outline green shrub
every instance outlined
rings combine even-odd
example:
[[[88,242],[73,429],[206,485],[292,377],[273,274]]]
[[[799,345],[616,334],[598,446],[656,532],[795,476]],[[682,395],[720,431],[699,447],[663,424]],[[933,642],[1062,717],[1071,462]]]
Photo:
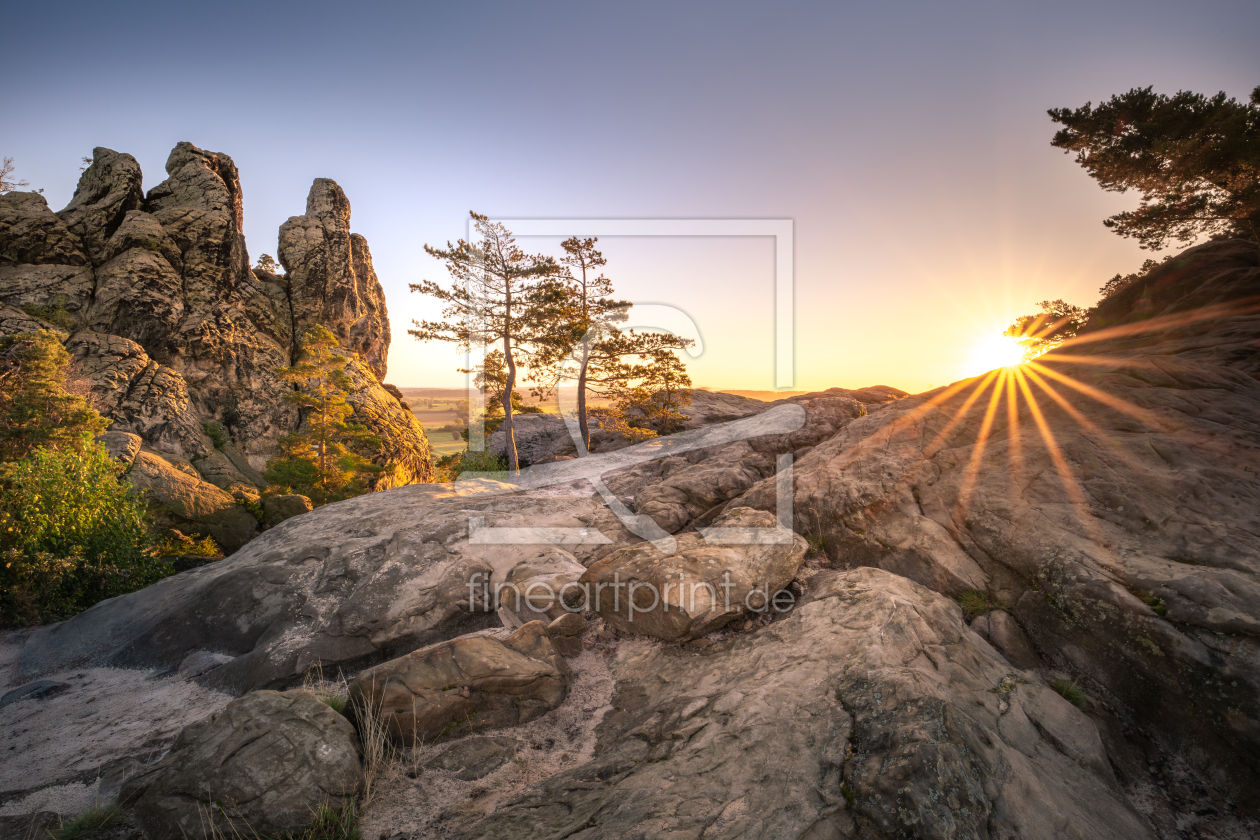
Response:
[[[976,590],[968,590],[959,595],[956,599],[963,611],[966,618],[970,620],[996,608],[995,604],[990,601],[987,593]]]
[[[503,456],[487,451],[477,451],[466,450],[461,455],[460,461],[455,468],[458,475],[467,472],[505,472],[507,468],[506,460]]]
[[[1082,709],[1088,708],[1089,700],[1086,692],[1076,681],[1059,678],[1055,678],[1052,683],[1053,689],[1075,706]]]
[[[231,441],[231,437],[225,426],[216,420],[208,420],[203,423],[203,428],[206,434],[211,440],[216,449],[221,449]]]
[[[158,557],[145,518],[145,504],[129,485],[118,481],[119,467],[102,447],[85,436],[78,446],[57,450],[40,448],[25,458],[6,465],[0,504],[0,627],[22,626],[66,618],[102,600],[139,589],[172,572],[169,562]]]
[[[223,557],[223,551],[211,537],[207,536],[200,540],[176,532],[179,536],[167,536],[156,545],[156,553],[159,557],[180,556],[215,557]]]

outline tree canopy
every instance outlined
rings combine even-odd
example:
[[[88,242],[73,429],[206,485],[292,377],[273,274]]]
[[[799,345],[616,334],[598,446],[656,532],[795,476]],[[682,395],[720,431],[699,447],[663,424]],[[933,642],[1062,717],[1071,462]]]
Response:
[[[1014,338],[1023,346],[1025,360],[1044,354],[1071,338],[1075,337],[1088,320],[1089,311],[1056,298],[1052,301],[1041,301],[1038,305],[1042,311],[1038,314],[1021,316],[1004,331],[1003,335]]]
[[[1222,92],[1210,97],[1184,90],[1170,97],[1147,88],[1135,89],[1095,106],[1049,109],[1051,120],[1065,126],[1055,134],[1051,145],[1076,154],[1075,160],[1107,191],[1124,192],[1133,189],[1141,193],[1139,208],[1112,216],[1103,223],[1120,235],[1136,238],[1144,249],[1159,250],[1172,239],[1189,244],[1201,236],[1234,236],[1260,241],[1260,86],[1253,91],[1249,102],[1241,103]]]
[[[67,393],[66,386],[69,357],[58,334],[47,330],[0,337],[0,462],[16,461],[27,456],[39,447],[58,447],[81,444],[85,434],[90,438],[105,431],[109,424],[83,396]]]
[[[304,416],[301,429],[279,439],[281,453],[266,465],[265,477],[277,487],[306,495],[317,505],[362,494],[367,491],[366,481],[383,470],[354,448],[379,445],[381,441],[364,427],[351,421],[353,407],[347,403],[347,393],[352,386],[345,369],[349,360],[340,353],[338,338],[323,325],[315,325],[307,330],[301,341],[298,361],[290,367],[279,369],[275,373],[295,386],[285,397],[286,401],[300,408]]]

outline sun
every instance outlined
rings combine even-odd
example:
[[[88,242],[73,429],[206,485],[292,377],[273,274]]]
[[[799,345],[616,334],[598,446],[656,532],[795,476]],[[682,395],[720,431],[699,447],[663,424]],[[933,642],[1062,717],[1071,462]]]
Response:
[[[1015,366],[1022,363],[1025,349],[1014,337],[1003,335],[989,335],[978,340],[973,346],[967,361],[966,375],[971,376],[979,375],[995,369]]]

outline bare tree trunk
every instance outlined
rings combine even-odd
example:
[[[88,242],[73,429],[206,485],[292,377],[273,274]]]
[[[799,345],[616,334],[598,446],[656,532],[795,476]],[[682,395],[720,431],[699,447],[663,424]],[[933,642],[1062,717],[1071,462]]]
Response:
[[[514,388],[516,373],[516,368],[511,348],[510,334],[505,334],[503,341],[504,352],[506,367],[506,383],[503,395],[505,446],[508,469],[513,474],[518,473],[520,469],[514,436],[513,423],[512,392]]]
[[[581,444],[578,448],[579,457],[588,455],[590,447],[590,438],[586,402],[586,390],[587,372],[589,357],[589,343],[583,342],[583,352],[577,384],[577,407],[580,431]]]

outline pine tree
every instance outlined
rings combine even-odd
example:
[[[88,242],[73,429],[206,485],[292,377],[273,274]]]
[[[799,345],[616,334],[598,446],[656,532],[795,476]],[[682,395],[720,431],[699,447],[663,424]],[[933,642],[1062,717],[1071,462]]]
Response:
[[[518,382],[518,364],[551,328],[546,315],[551,311],[544,298],[555,295],[556,285],[551,282],[561,270],[553,257],[527,254],[517,246],[512,235],[502,224],[489,222],[488,217],[472,212],[473,225],[482,239],[476,244],[461,240],[442,249],[424,245],[427,254],[443,261],[453,282],[448,289],[428,280],[410,286],[412,291],[429,295],[445,303],[442,321],[417,321],[409,334],[420,340],[450,341],[466,352],[474,346],[500,345],[505,373],[502,386],[508,467],[513,472],[519,471],[513,424],[512,392]]]
[[[10,462],[22,459],[39,447],[55,449],[80,446],[86,433],[90,438],[104,432],[109,424],[84,398],[65,392],[69,357],[57,333],[46,330],[0,337],[0,462]]]
[[[268,463],[264,475],[273,485],[309,496],[317,506],[368,492],[366,481],[384,471],[355,449],[380,446],[380,440],[360,425],[350,421],[354,408],[347,403],[347,392],[352,386],[346,367],[349,360],[341,353],[338,338],[321,324],[307,329],[301,341],[298,361],[292,367],[277,369],[276,374],[294,386],[285,397],[286,401],[300,408],[303,418],[300,430],[280,439],[281,454]]]

